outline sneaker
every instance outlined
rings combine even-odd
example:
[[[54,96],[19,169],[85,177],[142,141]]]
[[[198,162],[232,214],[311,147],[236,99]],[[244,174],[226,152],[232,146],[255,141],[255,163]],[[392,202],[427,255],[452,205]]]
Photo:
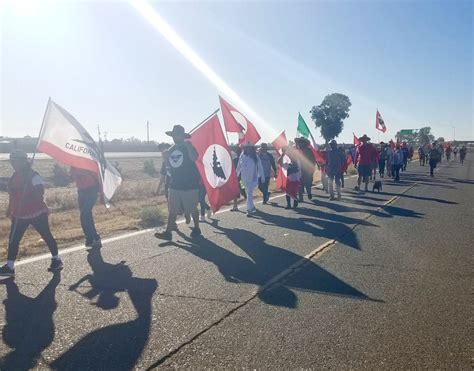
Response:
[[[59,259],[53,259],[52,258],[50,267],[48,269],[49,272],[53,272],[61,270],[63,268],[63,264],[61,260]]]
[[[312,200],[313,197],[311,193],[309,194],[308,195],[308,199],[311,200]]]
[[[11,268],[10,269],[7,265],[3,265],[5,266],[0,267],[0,276],[5,277],[14,277],[15,275],[15,270]]]
[[[238,207],[234,207],[230,209],[231,212],[235,212],[239,211]]]
[[[291,205],[288,204],[288,205],[284,208],[288,210],[291,209]]]
[[[207,212],[207,217],[209,220],[212,216],[212,209],[208,209]]]
[[[337,198],[338,201],[341,200],[341,194],[339,194],[338,193]]]
[[[334,195],[330,195],[329,200],[332,201],[336,200],[335,196]]]
[[[165,231],[163,232],[157,232],[154,234],[155,238],[164,240],[171,241],[172,239],[172,235],[171,231]]]
[[[191,237],[197,237],[202,235],[200,228],[192,228],[192,230],[190,234]]]
[[[294,202],[293,209],[296,209],[298,206],[298,202],[296,199]]]
[[[255,208],[251,210],[250,213],[254,214],[258,212],[259,211]]]
[[[186,214],[185,217],[185,222],[186,224],[190,224],[191,220],[191,216],[188,214]]]
[[[199,222],[205,222],[206,220],[205,216],[203,215],[201,215],[199,220],[201,221]]]

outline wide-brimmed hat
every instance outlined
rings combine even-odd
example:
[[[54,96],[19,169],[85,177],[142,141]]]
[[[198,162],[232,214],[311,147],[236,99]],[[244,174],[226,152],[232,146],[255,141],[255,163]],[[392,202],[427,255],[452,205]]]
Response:
[[[10,154],[10,160],[27,160],[28,158],[28,156],[26,152],[20,149],[14,149]]]
[[[309,144],[310,142],[307,138],[303,137],[298,137],[294,139],[294,142],[297,143],[304,143]]]
[[[359,138],[359,141],[366,142],[371,140],[371,138],[366,135],[365,133],[363,136]]]
[[[241,147],[244,148],[256,148],[256,145],[253,143],[249,141],[246,142],[241,144]]]
[[[166,131],[165,134],[172,137],[182,137],[186,139],[192,138],[190,137],[192,136],[186,133],[185,134],[185,130],[183,126],[179,125],[174,125],[173,130],[171,131]]]

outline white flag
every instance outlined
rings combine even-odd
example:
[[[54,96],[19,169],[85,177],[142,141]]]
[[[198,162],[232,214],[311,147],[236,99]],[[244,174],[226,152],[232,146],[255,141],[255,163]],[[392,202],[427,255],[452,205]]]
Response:
[[[102,189],[106,204],[111,199],[114,193],[121,183],[122,179],[119,173],[105,158],[103,153],[90,135],[76,119],[67,111],[50,99],[49,98],[42,127],[40,134],[37,147],[38,151],[45,153],[62,163],[70,166],[95,172],[101,177]]]

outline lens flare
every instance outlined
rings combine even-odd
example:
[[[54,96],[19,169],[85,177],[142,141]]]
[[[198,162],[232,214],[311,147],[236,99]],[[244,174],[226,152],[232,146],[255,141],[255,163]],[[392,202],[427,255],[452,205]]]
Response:
[[[233,103],[237,106],[253,121],[257,122],[265,132],[261,134],[270,139],[275,138],[279,133],[274,129],[247,103],[202,59],[176,32],[147,1],[141,0],[133,0],[129,2],[139,13],[144,18],[181,54],[199,71],[225,96]]]

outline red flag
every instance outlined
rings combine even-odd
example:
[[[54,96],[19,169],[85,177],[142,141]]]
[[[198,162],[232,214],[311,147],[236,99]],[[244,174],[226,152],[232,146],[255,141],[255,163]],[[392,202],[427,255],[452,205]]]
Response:
[[[276,152],[277,151],[281,156],[282,151],[281,151],[283,147],[288,145],[288,143],[285,132],[284,130],[273,142],[272,140],[272,145]]]
[[[326,163],[325,159],[323,155],[319,149],[314,147],[314,146],[310,144],[310,147],[312,151],[316,162],[321,165]]]
[[[386,126],[382,117],[378,110],[377,109],[376,116],[376,129],[384,133],[387,131]]]
[[[255,127],[241,112],[236,109],[229,103],[219,96],[220,103],[223,117],[224,121],[224,125],[227,132],[234,132],[238,133],[239,137],[239,144],[244,143],[250,142],[256,144],[261,138]]]
[[[355,146],[359,146],[361,143],[357,136],[353,133],[353,143]]]
[[[342,170],[343,173],[347,172],[348,167],[353,163],[352,156],[349,154],[347,154],[346,157],[346,161],[343,165],[341,170]]]
[[[221,206],[234,199],[240,192],[235,169],[232,163],[232,158],[217,115],[213,116],[192,133],[190,141],[196,149],[198,153],[198,157],[196,164],[199,171],[207,193],[212,210],[216,212]]]

